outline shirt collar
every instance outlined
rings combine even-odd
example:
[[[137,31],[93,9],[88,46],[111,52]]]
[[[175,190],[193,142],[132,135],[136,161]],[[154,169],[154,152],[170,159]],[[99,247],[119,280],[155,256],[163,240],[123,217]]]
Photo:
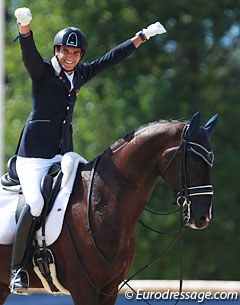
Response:
[[[53,58],[52,56],[51,62],[57,76],[59,76],[62,70],[62,68],[59,63],[56,56],[54,56]]]

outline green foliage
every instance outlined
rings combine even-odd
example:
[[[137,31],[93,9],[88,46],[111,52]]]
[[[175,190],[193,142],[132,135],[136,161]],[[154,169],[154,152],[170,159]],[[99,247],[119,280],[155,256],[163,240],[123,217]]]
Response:
[[[89,48],[84,60],[92,60],[103,54],[117,44],[132,36],[139,30],[158,19],[167,27],[167,34],[155,37],[141,47],[128,59],[116,67],[90,82],[80,92],[74,115],[74,136],[75,150],[90,160],[107,148],[111,143],[142,124],[162,118],[189,119],[195,111],[201,111],[203,124],[216,112],[220,115],[218,127],[212,139],[216,156],[213,174],[213,183],[215,187],[215,220],[209,228],[203,231],[186,231],[184,235],[184,277],[191,279],[239,279],[238,260],[240,245],[238,202],[240,164],[239,159],[240,145],[239,136],[237,132],[240,119],[240,75],[239,70],[240,62],[239,35],[240,0],[181,0],[159,1],[95,0],[77,1],[73,0],[39,1],[13,1],[7,0],[6,5],[5,68],[6,72],[5,101],[5,161],[14,153],[20,133],[31,106],[31,91],[30,81],[21,61],[20,44],[11,42],[17,34],[17,27],[13,13],[17,5],[30,7],[33,14],[33,20],[31,24],[39,51],[45,57],[51,57],[53,50],[53,37],[58,30],[70,25],[80,27],[87,35],[89,42]],[[167,247],[173,237],[159,236],[138,226],[137,254],[132,273]],[[155,265],[139,276],[146,278],[165,278],[170,279],[179,278],[180,245],[176,245]],[[179,228],[179,221],[176,216],[160,217],[149,216],[145,212],[143,216],[144,221],[161,230],[171,231]],[[159,183],[150,201],[151,206],[157,210],[171,208],[171,196],[163,183]]]

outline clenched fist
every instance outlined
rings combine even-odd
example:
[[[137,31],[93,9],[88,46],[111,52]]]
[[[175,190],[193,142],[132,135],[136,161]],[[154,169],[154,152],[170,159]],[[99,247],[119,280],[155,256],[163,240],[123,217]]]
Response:
[[[32,19],[32,15],[30,9],[25,7],[20,8],[16,9],[14,14],[17,19],[17,23],[22,26],[25,26],[29,24]]]

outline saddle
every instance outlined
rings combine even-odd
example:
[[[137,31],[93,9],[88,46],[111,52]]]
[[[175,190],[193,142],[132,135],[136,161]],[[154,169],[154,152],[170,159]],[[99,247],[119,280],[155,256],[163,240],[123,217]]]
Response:
[[[79,163],[86,164],[87,162],[83,157],[73,152],[68,152],[63,157],[61,163],[54,164],[49,170],[48,174],[41,180],[41,189],[45,204],[41,215],[38,219],[34,232],[35,233],[34,242],[29,245],[27,253],[25,255],[25,266],[31,257],[32,259],[34,270],[37,275],[40,279],[46,291],[55,294],[70,294],[60,283],[57,277],[55,262],[53,253],[47,247],[45,232],[45,227],[49,229],[49,219],[51,215],[55,211],[53,207],[58,199],[58,194],[62,195],[61,199],[63,204],[59,207],[61,211],[60,216],[54,225],[60,230],[70,193],[69,187],[71,187],[74,180]],[[17,156],[12,156],[8,162],[8,172],[0,178],[1,188],[7,191],[16,193],[19,198],[20,203],[16,214],[20,215],[21,210],[20,206],[24,204],[25,200],[16,170],[16,162]],[[65,188],[66,193],[62,192]],[[68,180],[71,183],[68,185]]]
[[[49,292],[56,294],[61,293],[69,293],[61,285],[58,281],[56,274],[56,271],[53,253],[48,249],[44,243],[40,248],[37,241],[35,238],[33,245],[29,245],[27,252],[24,259],[27,262],[32,255],[34,270],[44,284],[45,289]],[[41,184],[41,190],[44,200],[44,207],[40,217],[38,218],[36,226],[34,229],[36,233],[41,227],[44,235],[45,233],[45,227],[44,227],[47,215],[49,214],[53,206],[53,204],[60,189],[63,175],[60,162],[52,165],[48,172],[47,176],[43,177]],[[18,204],[15,216],[17,222],[25,202],[24,196],[22,192],[20,183],[16,169],[16,162],[17,156],[13,155],[9,160],[7,164],[8,172],[1,177],[0,181],[4,190],[12,192],[18,192],[19,199],[18,200]]]

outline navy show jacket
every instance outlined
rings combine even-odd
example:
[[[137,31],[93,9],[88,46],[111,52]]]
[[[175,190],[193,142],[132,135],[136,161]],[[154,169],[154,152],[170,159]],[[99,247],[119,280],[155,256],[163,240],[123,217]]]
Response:
[[[24,157],[47,158],[51,158],[58,154],[63,154],[69,151],[73,151],[72,130],[72,118],[74,107],[79,89],[88,81],[104,70],[117,64],[133,53],[136,48],[130,39],[117,46],[107,53],[99,58],[91,62],[79,63],[75,70],[73,82],[74,87],[71,91],[71,84],[63,70],[57,73],[53,66],[51,61],[42,57],[39,53],[34,42],[33,34],[28,37],[21,37],[20,40],[23,61],[32,81],[32,108],[25,125],[21,136],[17,150],[17,155]]]

